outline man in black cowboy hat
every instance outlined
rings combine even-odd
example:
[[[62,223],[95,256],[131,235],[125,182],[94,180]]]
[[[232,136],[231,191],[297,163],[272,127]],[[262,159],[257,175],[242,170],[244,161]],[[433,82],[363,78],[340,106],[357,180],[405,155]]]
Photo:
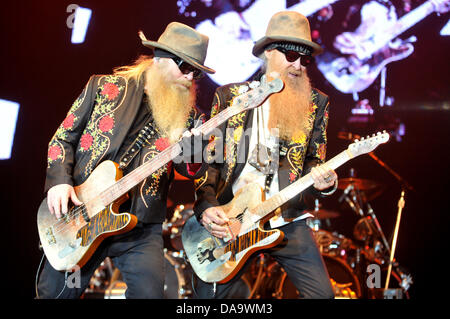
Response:
[[[77,298],[82,295],[96,269],[107,256],[120,271],[127,288],[125,298],[164,298],[164,264],[162,224],[165,219],[168,189],[174,175],[174,168],[181,174],[192,179],[200,176],[205,170],[205,164],[190,162],[195,156],[194,152],[187,153],[193,141],[192,133],[183,133],[194,126],[194,120],[201,119],[195,108],[195,81],[203,72],[214,73],[215,71],[203,65],[206,57],[208,38],[184,24],[174,22],[169,24],[164,32],[157,41],[150,41],[140,32],[142,43],[153,51],[151,57],[143,56],[133,65],[117,68],[112,75],[95,75],[90,78],[82,93],[75,101],[64,120],[49,143],[47,173],[45,185],[48,207],[56,219],[67,214],[70,201],[75,205],[82,204],[72,186],[83,184],[98,164],[107,159],[120,163],[125,175],[145,162],[149,161],[171,144],[178,141],[184,135],[182,161],[169,162],[144,180],[129,192],[130,199],[121,206],[121,211],[129,211],[137,217],[137,226],[127,233],[110,237],[103,241],[85,265],[73,273],[58,271],[47,261],[40,275],[37,290],[37,298]]]
[[[332,194],[337,189],[337,174],[325,165],[326,133],[329,106],[328,97],[317,89],[312,88],[307,73],[307,67],[322,50],[319,45],[311,41],[310,29],[308,19],[297,12],[285,11],[274,15],[269,22],[265,36],[255,43],[253,50],[254,55],[264,60],[264,71],[269,80],[276,72],[284,83],[284,89],[279,93],[271,95],[263,105],[229,121],[226,126],[236,132],[245,132],[245,134],[227,134],[223,132],[224,140],[215,141],[218,148],[223,145],[225,149],[222,153],[217,148],[215,153],[226,155],[221,164],[211,162],[206,174],[198,181],[197,200],[194,206],[194,212],[201,223],[212,235],[222,238],[230,237],[227,225],[229,218],[219,206],[229,202],[242,187],[249,183],[258,183],[264,191],[266,200],[311,171],[314,184],[308,189],[281,206],[281,211],[267,222],[267,227],[280,229],[284,234],[284,243],[266,251],[284,268],[288,277],[298,290],[301,298],[333,298],[334,294],[325,265],[306,220],[311,214],[306,213],[304,197],[306,192],[318,197]],[[198,280],[196,291],[199,298],[225,298],[229,295],[234,283],[241,275],[242,271],[229,282],[215,285]],[[217,89],[211,110],[213,116],[228,106],[230,101],[245,83],[226,85]],[[266,162],[256,160],[262,153],[270,160]],[[246,159],[239,163],[239,158]],[[244,156],[239,152],[246,152]]]

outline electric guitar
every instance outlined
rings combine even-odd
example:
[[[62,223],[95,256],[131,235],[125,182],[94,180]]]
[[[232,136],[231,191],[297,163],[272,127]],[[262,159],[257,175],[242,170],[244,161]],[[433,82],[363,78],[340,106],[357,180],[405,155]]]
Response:
[[[242,23],[248,26],[248,30],[241,30],[240,34],[234,34],[226,31],[214,24],[212,20],[207,19],[197,24],[196,30],[208,36],[209,40],[208,53],[205,62],[217,71],[215,74],[207,74],[213,81],[220,85],[224,85],[229,83],[245,81],[257,71],[261,66],[261,60],[252,54],[252,49],[255,41],[264,36],[269,20],[274,13],[285,10],[286,8],[284,1],[263,0],[258,0],[248,8],[239,14],[241,18]],[[289,7],[288,10],[299,12],[308,17],[323,8],[340,0],[307,0]]]
[[[232,200],[221,207],[230,220],[228,227],[232,237],[224,240],[213,236],[198,222],[195,216],[190,217],[185,224],[182,233],[182,241],[185,252],[194,271],[200,279],[206,282],[226,283],[239,271],[250,256],[257,251],[275,246],[282,241],[284,234],[279,229],[265,230],[262,225],[275,215],[274,211],[289,200],[313,184],[312,174],[307,174],[288,186],[268,200],[264,201],[264,192],[258,184],[252,183],[246,185],[237,192]],[[379,145],[389,140],[389,133],[379,133],[370,137],[364,138],[349,145],[347,149],[328,161],[327,165],[334,170],[356,156],[373,151]]]
[[[391,27],[386,30],[380,30],[376,42],[375,37],[371,37],[360,42],[355,45],[355,54],[344,56],[340,56],[330,52],[326,52],[316,58],[318,69],[322,72],[325,77],[335,88],[344,93],[360,92],[364,90],[372,84],[386,65],[392,62],[404,59],[413,53],[414,47],[408,40],[404,41],[399,39],[391,42],[394,39],[430,14],[436,11],[441,13],[448,12],[450,0],[431,0],[426,2],[401,18]],[[374,24],[373,28],[383,28]]]
[[[128,198],[127,192],[157,170],[178,156],[182,150],[179,142],[169,146],[151,160],[143,164],[125,176],[123,176],[118,164],[109,160],[100,163],[92,172],[86,181],[81,185],[74,187],[76,194],[83,204],[72,208],[68,213],[59,219],[50,213],[45,198],[40,206],[37,215],[37,223],[40,240],[46,256],[52,266],[59,271],[73,269],[76,265],[81,267],[87,262],[101,242],[107,237],[127,232],[136,226],[137,217],[129,213],[118,213],[120,205]],[[261,105],[268,96],[281,90],[284,85],[282,80],[278,78],[268,82],[264,76],[260,82],[252,82],[248,91],[234,98],[232,105],[197,128],[204,135],[208,135],[213,129],[233,116]]]

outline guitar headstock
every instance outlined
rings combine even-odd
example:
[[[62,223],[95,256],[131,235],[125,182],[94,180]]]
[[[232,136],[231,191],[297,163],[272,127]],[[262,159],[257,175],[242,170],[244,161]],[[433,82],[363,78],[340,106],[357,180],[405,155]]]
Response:
[[[432,9],[440,14],[444,14],[450,11],[450,1],[448,0],[431,0],[430,2],[434,8]]]
[[[245,111],[255,108],[262,104],[266,99],[269,96],[274,93],[280,92],[284,86],[283,81],[279,78],[274,78],[271,82],[267,81],[267,78],[264,74],[260,82],[256,81],[250,83],[248,86],[244,85],[240,87],[238,93],[240,94],[234,98],[232,104],[229,108],[234,108],[236,114]]]
[[[354,157],[371,152],[377,147],[381,144],[386,143],[389,139],[390,135],[383,130],[383,133],[379,132],[371,136],[363,137],[359,140],[355,140],[355,142],[349,145],[348,149],[352,155]]]

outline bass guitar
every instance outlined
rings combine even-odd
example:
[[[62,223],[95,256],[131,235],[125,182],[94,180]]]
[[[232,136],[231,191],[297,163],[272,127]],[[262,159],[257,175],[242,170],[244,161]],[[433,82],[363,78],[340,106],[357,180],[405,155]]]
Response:
[[[226,283],[235,276],[250,256],[257,251],[275,246],[281,242],[284,236],[283,232],[277,229],[265,230],[263,226],[273,216],[276,209],[312,185],[313,181],[311,174],[307,174],[264,202],[264,192],[258,184],[250,183],[240,189],[232,200],[221,207],[230,220],[228,226],[232,237],[227,240],[220,239],[211,235],[197,220],[195,216],[190,217],[185,224],[182,233],[182,241],[185,252],[194,271],[199,278],[206,282]],[[330,168],[335,169],[355,157],[372,151],[379,145],[389,140],[389,134],[385,132],[380,132],[370,137],[364,138],[349,145],[347,149],[331,159],[326,163]]]
[[[134,228],[137,223],[137,218],[131,213],[118,213],[120,205],[128,198],[127,192],[153,173],[178,156],[182,150],[179,142],[169,146],[151,160],[143,164],[128,174],[124,176],[117,163],[108,160],[101,163],[94,169],[86,181],[81,185],[74,187],[77,196],[84,204],[71,208],[67,214],[57,220],[49,211],[46,198],[40,205],[37,215],[37,223],[40,240],[46,256],[53,268],[60,271],[72,269],[76,266],[81,267],[87,262],[101,242],[107,237],[127,232]],[[281,79],[277,78],[269,82],[264,76],[260,82],[252,82],[251,89],[235,98],[229,107],[197,128],[204,135],[208,135],[213,129],[233,116],[261,105],[268,96],[281,90],[284,85]]]

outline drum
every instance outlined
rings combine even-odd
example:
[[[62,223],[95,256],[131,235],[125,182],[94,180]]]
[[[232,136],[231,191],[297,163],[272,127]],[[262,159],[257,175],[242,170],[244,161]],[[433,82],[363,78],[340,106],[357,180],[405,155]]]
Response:
[[[270,259],[265,267],[264,275],[264,279],[254,295],[254,298],[269,299],[296,299],[300,297],[300,293],[289,279],[285,271],[274,259]],[[361,298],[361,286],[359,280],[348,265],[340,258],[326,254],[322,254],[324,261],[330,277],[330,280],[334,290],[336,298],[347,299]]]
[[[355,248],[352,241],[344,236],[335,232],[331,233],[331,232],[320,229],[316,231],[313,231],[317,244],[321,253],[333,256],[341,257],[345,255],[350,250]]]
[[[190,286],[190,278],[193,271],[185,264],[183,253],[166,251],[164,255],[165,259],[165,274],[164,295],[164,299],[185,299],[190,297],[192,293]],[[104,298],[107,299],[125,299],[125,292],[127,288],[126,284],[121,280],[120,275],[118,280],[113,281],[105,291]]]
[[[183,247],[181,237],[182,228],[189,217],[191,217],[194,213],[192,208],[193,204],[187,204],[185,205],[178,205],[175,209],[173,214],[170,220],[166,220],[163,224],[163,229],[164,247],[169,250],[174,251],[179,251],[183,250]]]

